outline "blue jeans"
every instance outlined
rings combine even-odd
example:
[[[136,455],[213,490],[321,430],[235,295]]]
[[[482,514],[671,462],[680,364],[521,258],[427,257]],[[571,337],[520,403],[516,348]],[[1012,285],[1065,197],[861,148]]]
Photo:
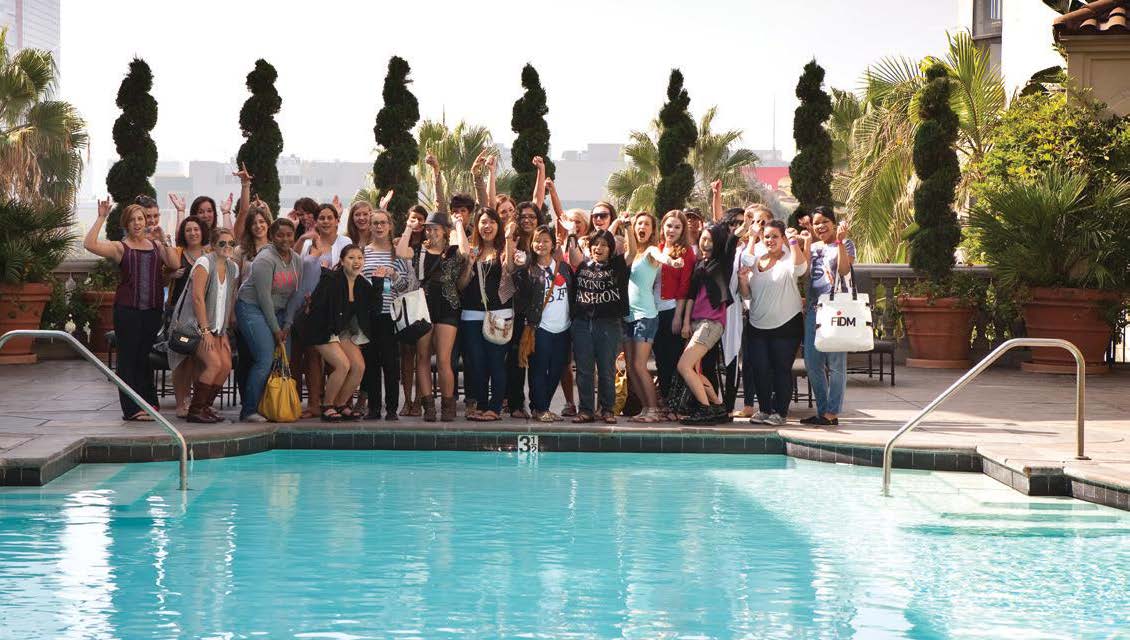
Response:
[[[475,399],[478,410],[499,413],[506,390],[507,375],[506,358],[510,344],[497,345],[487,341],[482,334],[483,320],[472,321],[461,320],[459,329],[462,339],[464,370],[464,379],[468,399]]]
[[[249,363],[245,389],[241,399],[240,419],[244,419],[258,412],[258,405],[262,396],[271,369],[275,348],[274,336],[263,312],[258,304],[249,303],[242,300],[237,300],[235,309],[236,313],[238,330],[248,348]],[[275,315],[281,327],[284,315],[282,310]]]
[[[818,351],[814,346],[816,313],[814,300],[806,305],[805,320],[804,356],[808,376],[815,401],[818,415],[837,414],[841,413],[846,385],[846,353],[826,353]]]
[[[792,366],[801,337],[779,337],[771,336],[747,326],[746,331],[748,338],[743,360],[743,367],[753,381],[760,411],[769,414],[776,414],[787,418],[792,391]],[[745,404],[752,406],[752,397],[748,396]]]
[[[612,412],[615,404],[615,361],[620,350],[621,326],[619,318],[600,318],[594,319],[576,318],[572,324],[573,351],[576,368],[576,384],[580,410],[590,413],[595,413],[594,398],[594,366],[597,372],[599,405],[602,412]]]
[[[568,360],[571,336],[569,330],[554,334],[539,328],[535,332],[535,351],[529,356],[530,406],[535,411],[549,411],[550,404]]]

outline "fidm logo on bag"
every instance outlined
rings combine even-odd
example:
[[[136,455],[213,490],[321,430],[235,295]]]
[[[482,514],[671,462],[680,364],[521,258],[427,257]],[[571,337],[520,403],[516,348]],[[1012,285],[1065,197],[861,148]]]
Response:
[[[855,327],[857,323],[856,317],[843,317],[842,311],[837,311],[836,315],[829,319],[831,324],[843,327]]]

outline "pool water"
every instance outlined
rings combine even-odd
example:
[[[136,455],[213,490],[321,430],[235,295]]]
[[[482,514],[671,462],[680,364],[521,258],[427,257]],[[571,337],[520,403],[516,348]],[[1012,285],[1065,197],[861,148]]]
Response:
[[[176,464],[83,465],[43,488],[0,488],[0,638],[614,638],[1130,638],[1130,513],[1061,498],[1029,499],[982,475],[895,470],[893,498],[879,497],[879,470],[769,456],[688,455],[351,451],[277,451],[248,457],[194,462],[188,494],[176,491]]]

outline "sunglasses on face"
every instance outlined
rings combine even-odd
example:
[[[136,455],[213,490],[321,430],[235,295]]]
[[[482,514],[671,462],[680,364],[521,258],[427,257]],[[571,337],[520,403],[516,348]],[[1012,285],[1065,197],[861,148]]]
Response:
[[[594,213],[590,216],[594,219],[600,219],[609,218],[611,214],[607,213]]]
[[[375,221],[371,222],[372,226],[388,226],[390,222],[384,221]]]
[[[215,243],[215,247],[221,249],[230,247],[234,247],[235,245],[234,241],[224,240],[220,240]]]
[[[523,214],[519,216],[519,219],[526,220],[536,220],[537,218],[536,214]]]

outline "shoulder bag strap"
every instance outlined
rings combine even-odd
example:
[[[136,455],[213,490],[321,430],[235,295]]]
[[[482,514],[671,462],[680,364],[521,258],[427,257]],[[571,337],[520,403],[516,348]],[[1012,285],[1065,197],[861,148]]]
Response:
[[[483,272],[482,263],[476,260],[476,268],[478,277],[478,281],[481,297],[484,307],[484,312],[489,313],[489,306],[485,289],[485,277]]]

